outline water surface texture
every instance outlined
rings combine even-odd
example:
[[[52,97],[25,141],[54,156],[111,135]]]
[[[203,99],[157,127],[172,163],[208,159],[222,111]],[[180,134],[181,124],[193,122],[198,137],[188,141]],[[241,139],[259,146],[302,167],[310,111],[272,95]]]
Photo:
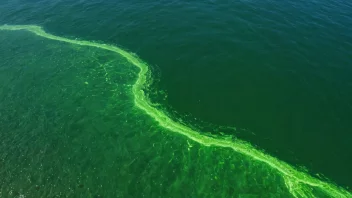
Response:
[[[34,24],[43,27],[46,31],[71,41],[86,40],[118,46],[138,54],[140,58],[125,51],[121,54],[105,48],[48,38],[23,29],[15,31],[1,30],[0,98],[1,176],[0,197],[18,197],[22,195],[29,197],[88,197],[181,197],[323,197],[350,196],[344,189],[351,188],[352,149],[350,145],[352,128],[352,34],[351,3],[340,1],[260,1],[148,1],[2,1],[0,5],[0,24]],[[140,82],[140,88],[135,86],[143,68],[147,68],[146,81]],[[142,88],[147,95],[135,102]]]

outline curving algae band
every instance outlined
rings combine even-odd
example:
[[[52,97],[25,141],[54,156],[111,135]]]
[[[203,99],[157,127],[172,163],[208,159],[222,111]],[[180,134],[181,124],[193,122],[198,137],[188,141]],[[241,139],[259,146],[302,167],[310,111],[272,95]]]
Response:
[[[299,171],[292,166],[273,157],[243,141],[230,137],[206,135],[182,124],[151,104],[145,94],[149,80],[148,65],[137,57],[115,46],[86,41],[68,39],[47,33],[39,26],[0,26],[0,142],[0,197],[187,197],[313,197],[352,197],[348,191],[332,183],[311,176],[307,173]]]

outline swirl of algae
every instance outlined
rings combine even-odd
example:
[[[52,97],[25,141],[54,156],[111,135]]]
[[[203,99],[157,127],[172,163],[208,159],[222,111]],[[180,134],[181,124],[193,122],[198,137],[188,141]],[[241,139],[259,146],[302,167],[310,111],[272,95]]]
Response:
[[[137,80],[136,81],[132,88],[135,105],[146,113],[156,121],[163,127],[168,129],[173,132],[186,136],[188,138],[205,146],[213,146],[230,148],[237,152],[252,158],[252,159],[266,164],[270,167],[277,170],[279,174],[283,177],[286,185],[290,193],[295,197],[314,197],[313,188],[317,188],[327,196],[336,197],[352,197],[352,195],[346,190],[334,184],[323,181],[309,175],[308,173],[299,171],[292,166],[269,155],[255,148],[250,144],[244,141],[238,140],[231,140],[218,137],[214,137],[206,136],[188,127],[173,120],[163,112],[152,106],[142,89],[147,85],[148,71],[149,68],[147,64],[132,54],[122,49],[112,45],[102,44],[87,41],[67,39],[67,38],[56,36],[46,32],[39,26],[33,25],[4,25],[0,26],[0,30],[27,30],[37,35],[49,39],[74,44],[84,46],[89,46],[111,51],[117,53],[127,59],[131,63],[140,69]]]

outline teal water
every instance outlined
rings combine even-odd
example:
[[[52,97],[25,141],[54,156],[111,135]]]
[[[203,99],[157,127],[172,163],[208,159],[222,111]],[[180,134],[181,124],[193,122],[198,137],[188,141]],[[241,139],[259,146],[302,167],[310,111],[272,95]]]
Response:
[[[0,23],[5,24],[34,24],[42,26],[50,33],[74,39],[92,40],[120,46],[135,53],[150,65],[154,82],[147,91],[150,98],[173,117],[200,131],[208,131],[219,136],[232,135],[249,142],[273,156],[298,167],[305,166],[312,175],[318,173],[346,188],[351,187],[352,149],[350,145],[352,124],[352,82],[350,76],[352,72],[352,49],[350,3],[341,1],[292,2],[288,1],[243,2],[207,1],[140,2],[136,1],[79,1],[25,1],[11,2],[0,3]],[[2,178],[0,195],[14,197],[27,193],[28,197],[41,196],[83,197],[90,196],[175,197],[179,196],[194,197],[205,196],[222,197],[288,197],[286,190],[279,173],[273,173],[265,166],[232,152],[193,145],[192,141],[166,132],[161,135],[157,132],[165,130],[133,107],[133,97],[129,91],[139,70],[117,56],[98,49],[77,49],[76,45],[68,46],[28,34],[1,32],[1,57],[5,57],[1,65],[1,142]],[[106,79],[106,71],[98,67],[105,64],[111,69],[112,81]],[[126,65],[119,70],[112,66],[114,62]],[[108,88],[114,84],[126,84],[125,88]],[[256,182],[244,178],[255,177]],[[152,145],[160,145],[155,149],[151,149]],[[120,124],[129,120],[130,124]],[[187,154],[191,150],[197,154]],[[232,161],[225,156],[233,156]]]

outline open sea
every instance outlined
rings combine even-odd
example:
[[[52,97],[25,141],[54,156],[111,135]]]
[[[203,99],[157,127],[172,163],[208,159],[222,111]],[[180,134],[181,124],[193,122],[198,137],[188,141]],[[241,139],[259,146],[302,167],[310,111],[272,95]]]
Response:
[[[352,1],[342,0],[100,0],[0,0],[0,198],[14,197],[88,197],[236,197],[240,198],[273,197],[352,197]]]

